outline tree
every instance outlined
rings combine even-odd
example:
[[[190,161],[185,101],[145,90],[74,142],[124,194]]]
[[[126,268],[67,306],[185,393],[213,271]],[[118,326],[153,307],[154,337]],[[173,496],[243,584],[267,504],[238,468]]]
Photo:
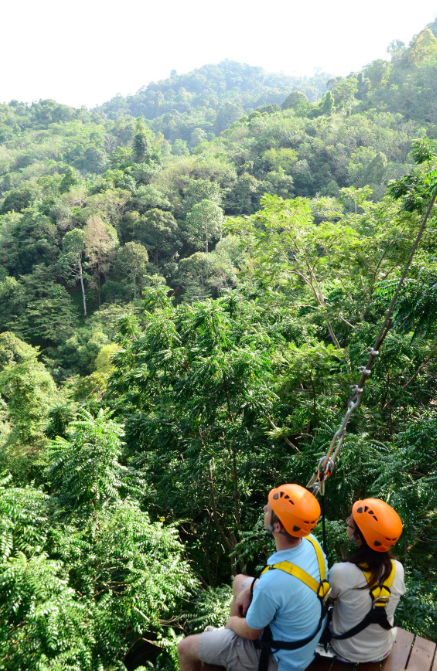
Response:
[[[59,185],[59,191],[61,194],[69,191],[73,187],[77,185],[79,181],[73,168],[68,167],[64,174],[64,175]]]
[[[51,266],[55,263],[59,253],[59,240],[60,234],[55,225],[47,215],[42,213],[40,208],[35,204],[23,211],[20,217],[12,220],[1,238],[0,251],[0,262],[5,268],[10,269],[10,274],[16,277],[23,274],[28,274],[32,272],[34,266],[42,264]]]
[[[417,66],[424,61],[437,55],[437,39],[429,28],[424,28],[418,35],[414,37],[409,48],[407,58],[408,63],[412,66]]]
[[[190,147],[193,148],[197,147],[202,141],[206,140],[207,136],[206,132],[201,128],[196,128],[191,132],[190,141]]]
[[[349,77],[338,82],[331,90],[335,103],[336,109],[345,109],[349,115],[354,104],[355,96],[358,90],[358,81],[356,77]]]
[[[33,356],[28,356],[22,361],[11,366],[4,368],[0,373],[0,395],[7,403],[7,414],[11,424],[11,430],[7,438],[2,458],[3,466],[13,472],[20,480],[25,482],[38,474],[43,463],[43,449],[46,441],[43,432],[48,423],[48,415],[50,407],[54,404],[56,396],[56,388],[52,377],[43,364],[37,360],[37,351],[33,350]]]
[[[39,264],[34,269],[32,274],[22,276],[21,280],[26,296],[26,306],[22,313],[17,320],[16,329],[18,333],[35,344],[53,344],[62,342],[72,334],[77,315],[76,308],[72,301],[70,296],[65,288],[55,281],[54,272],[55,268],[51,269]]]
[[[25,309],[27,304],[27,298],[25,289],[22,282],[20,282],[13,277],[6,277],[4,281],[0,283],[0,330],[6,331],[17,328],[19,318]]]
[[[334,110],[334,99],[333,95],[331,91],[328,91],[323,98],[321,103],[320,110],[323,115],[330,116]]]
[[[121,429],[103,413],[94,418],[82,411],[81,419],[71,424],[67,433],[68,439],[53,441],[49,473],[53,473],[52,497],[33,486],[17,487],[5,478],[0,484],[0,542],[3,549],[0,559],[0,576],[7,590],[0,595],[1,638],[0,663],[12,671],[62,668],[95,671],[103,666],[110,671],[123,668],[127,652],[140,648],[144,637],[158,638],[156,646],[170,646],[171,635],[160,622],[172,619],[196,584],[174,526],[152,522],[136,501],[118,489],[126,472],[117,461],[121,446]],[[62,514],[54,512],[62,499]],[[11,597],[16,607],[11,608]]]
[[[84,153],[84,158],[82,164],[82,169],[89,173],[100,174],[106,170],[108,166],[108,155],[105,150],[101,147],[97,146],[91,146],[87,147]]]
[[[182,156],[189,155],[189,151],[188,146],[186,141],[178,138],[174,142],[172,148],[172,154],[178,156]]]
[[[72,423],[67,439],[58,438],[51,444],[50,457],[51,463],[49,477],[63,505],[71,510],[84,508],[99,509],[110,499],[119,499],[119,492],[126,469],[118,461],[121,455],[123,428],[113,421],[101,410],[95,419],[88,413],[82,410],[82,419]],[[80,471],[81,477],[77,477]]]
[[[387,159],[384,153],[379,152],[372,160],[367,167],[364,173],[363,178],[363,184],[378,184],[382,182],[384,174],[386,170],[387,166]]]
[[[185,291],[184,296],[184,300],[188,302],[203,300],[213,294],[215,297],[220,296],[224,289],[235,285],[236,279],[235,271],[229,258],[224,254],[219,255],[213,252],[209,253],[197,252],[191,256],[181,260],[179,264],[179,280]]]
[[[135,133],[133,140],[133,158],[136,163],[140,163],[147,162],[150,157],[151,151],[150,133],[146,127],[142,118],[138,118],[136,122]]]
[[[388,79],[391,69],[391,63],[383,59],[379,59],[374,61],[368,66],[367,66],[365,71],[366,77],[369,81],[373,90],[381,86]]]
[[[94,271],[93,279],[94,285],[97,287],[99,307],[101,303],[101,277],[106,275],[109,271],[115,257],[115,252],[118,242],[116,231],[111,225],[107,224],[98,216],[94,215],[88,219],[84,232],[85,249],[90,268]]]
[[[398,52],[405,49],[405,43],[397,39],[391,42],[387,49],[387,52],[392,56]]]
[[[303,103],[308,103],[308,98],[304,93],[300,91],[292,91],[287,97],[282,104],[282,109],[284,110],[289,109],[293,109],[297,107]]]
[[[136,222],[134,230],[134,238],[141,242],[148,250],[152,256],[154,264],[157,266],[173,257],[181,245],[180,233],[178,225],[174,217],[170,212],[166,212],[157,208],[152,208]]]
[[[136,300],[138,289],[141,295],[144,279],[148,264],[148,256],[147,249],[141,244],[134,242],[128,242],[124,246],[119,248],[117,254],[114,266],[116,271],[123,275],[128,279],[129,287],[133,292],[133,296]]]
[[[35,188],[31,186],[27,186],[16,190],[9,191],[0,209],[0,214],[5,214],[11,211],[20,212],[30,206],[37,195],[37,192]]]
[[[219,108],[215,124],[216,132],[219,133],[226,129],[230,125],[238,119],[244,114],[243,108],[238,104],[230,102],[226,102]]]
[[[273,169],[277,171],[281,169],[288,173],[292,171],[293,167],[298,160],[298,154],[295,149],[287,148],[280,148],[282,149],[271,148],[264,153],[263,158],[268,162],[269,168]]]
[[[183,207],[185,213],[188,213],[192,209],[194,205],[199,203],[203,200],[208,200],[213,201],[220,205],[222,200],[223,194],[219,183],[210,179],[197,178],[197,179],[190,180],[184,190]]]
[[[186,220],[186,232],[187,238],[195,247],[199,249],[204,246],[206,253],[208,253],[208,244],[212,238],[220,236],[224,219],[222,210],[216,202],[205,199],[193,206],[192,210],[188,214]]]
[[[82,295],[84,316],[87,316],[87,311],[86,298],[84,284],[84,274],[83,267],[85,248],[86,248],[85,235],[83,230],[75,228],[71,231],[67,232],[63,239],[63,253],[59,256],[58,264],[60,276],[70,284],[74,286],[79,278]]]
[[[12,333],[7,331],[0,334],[0,371],[17,363],[21,363],[36,356],[36,353],[34,348],[21,340]]]

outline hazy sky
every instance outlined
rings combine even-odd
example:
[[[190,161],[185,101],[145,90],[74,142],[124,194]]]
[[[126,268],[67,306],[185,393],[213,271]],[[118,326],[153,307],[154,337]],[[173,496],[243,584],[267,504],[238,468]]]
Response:
[[[46,97],[74,106],[99,104],[119,93],[133,93],[151,81],[167,77],[172,69],[184,73],[208,63],[217,63],[226,58],[260,66],[269,71],[290,74],[312,74],[317,67],[336,75],[345,75],[375,59],[387,57],[386,48],[393,39],[407,42],[437,15],[436,0],[418,0],[405,4],[397,0],[264,0],[222,0],[215,2],[204,0],[118,0],[18,0],[3,3],[0,45],[1,72],[0,77],[0,103],[12,100],[31,101]]]

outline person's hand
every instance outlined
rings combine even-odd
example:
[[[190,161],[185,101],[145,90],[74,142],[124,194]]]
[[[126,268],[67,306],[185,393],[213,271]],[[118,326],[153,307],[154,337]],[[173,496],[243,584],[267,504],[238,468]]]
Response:
[[[251,587],[250,585],[243,589],[237,597],[236,602],[237,610],[239,617],[245,617],[251,603]]]

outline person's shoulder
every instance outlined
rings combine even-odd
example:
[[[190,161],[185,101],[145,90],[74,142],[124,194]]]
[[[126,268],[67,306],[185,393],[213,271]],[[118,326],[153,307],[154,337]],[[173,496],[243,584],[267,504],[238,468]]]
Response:
[[[311,534],[302,539],[301,547],[304,551],[314,553],[314,546],[318,546],[319,549],[323,552],[321,544],[316,537]],[[307,542],[304,541],[309,541]]]
[[[404,569],[403,564],[399,561],[400,560],[394,559],[392,561],[395,567],[395,576],[398,576],[403,579],[404,577]]]
[[[330,569],[330,575],[334,574],[335,575],[340,575],[350,571],[349,567],[354,565],[347,562],[338,562],[334,564],[333,564],[331,568]]]
[[[329,573],[329,580],[341,580],[356,579],[362,577],[362,573],[360,569],[354,564],[350,562],[345,561],[336,563],[330,568]]]
[[[284,591],[284,582],[290,577],[284,571],[276,569],[278,570],[270,570],[265,572],[255,586],[254,593],[257,592],[258,597],[269,598],[276,602],[278,598]]]

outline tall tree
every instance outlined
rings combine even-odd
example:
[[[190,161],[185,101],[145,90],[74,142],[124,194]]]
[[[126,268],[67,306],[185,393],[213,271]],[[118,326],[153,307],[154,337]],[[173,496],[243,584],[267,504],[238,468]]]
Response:
[[[59,271],[62,278],[66,280],[70,285],[75,285],[78,279],[80,283],[82,295],[84,317],[87,316],[87,310],[86,297],[84,283],[84,272],[83,268],[85,248],[86,248],[85,235],[83,230],[75,228],[71,231],[67,232],[63,239],[62,245],[63,247],[63,252],[60,256],[58,262]]]
[[[114,266],[115,270],[127,278],[129,289],[133,291],[133,296],[136,300],[139,291],[140,295],[144,284],[144,276],[146,272],[148,263],[148,256],[147,249],[141,244],[134,242],[128,242],[124,246],[119,248]]]
[[[186,220],[186,231],[187,239],[198,249],[204,248],[206,253],[208,253],[208,247],[209,243],[213,238],[221,235],[223,220],[224,222],[223,211],[215,201],[204,199],[195,205],[188,214]]]
[[[150,155],[151,147],[149,132],[144,123],[143,118],[138,118],[136,123],[135,134],[133,140],[133,157],[135,162],[138,163],[146,162]]]
[[[172,213],[161,210],[157,208],[152,208],[144,215],[137,220],[134,227],[134,238],[145,245],[152,257],[153,261],[156,266],[160,266],[162,261],[171,259],[175,254],[181,245],[181,238],[178,225]]]
[[[97,214],[88,219],[84,232],[85,247],[90,267],[94,271],[93,280],[98,292],[98,297],[99,307],[101,304],[101,278],[109,272],[115,257],[115,253],[118,243],[118,239],[115,229],[110,225],[105,223]]]

